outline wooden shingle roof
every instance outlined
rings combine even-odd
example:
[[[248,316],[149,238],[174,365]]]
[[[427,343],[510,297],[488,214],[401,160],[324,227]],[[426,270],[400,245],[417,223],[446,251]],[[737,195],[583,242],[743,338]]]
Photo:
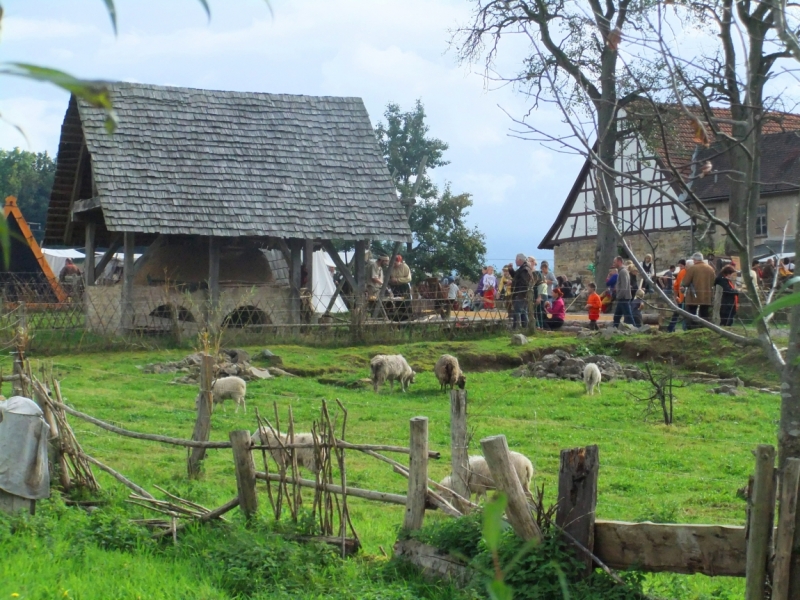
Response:
[[[409,226],[361,99],[215,91],[116,82],[111,93],[120,125],[111,136],[104,130],[104,113],[72,97],[63,125],[56,177],[45,236],[45,243],[73,243],[69,220],[75,199],[97,198],[107,231],[181,235],[294,237],[301,238],[410,240]],[[83,139],[90,158],[92,184],[74,185]]]

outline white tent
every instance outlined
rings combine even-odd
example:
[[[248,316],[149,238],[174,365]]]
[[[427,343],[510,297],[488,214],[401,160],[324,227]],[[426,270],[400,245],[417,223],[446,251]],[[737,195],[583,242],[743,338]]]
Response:
[[[326,260],[327,254],[324,250],[320,250],[313,253],[313,264],[312,281],[313,285],[312,294],[312,300],[315,313],[324,313],[336,289],[336,285],[331,274]],[[341,296],[338,296],[330,312],[335,313],[345,312],[348,310]]]
[[[42,248],[42,252],[53,273],[58,277],[66,262],[67,258],[74,260],[83,260],[85,257],[84,253],[73,249],[50,249]]]

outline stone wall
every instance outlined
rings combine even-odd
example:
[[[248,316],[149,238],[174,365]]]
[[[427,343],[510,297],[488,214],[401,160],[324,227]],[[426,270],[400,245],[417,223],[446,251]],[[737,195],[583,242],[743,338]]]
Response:
[[[655,266],[658,271],[662,271],[681,258],[687,258],[691,253],[691,234],[689,230],[681,230],[666,232],[654,232],[649,234],[650,244],[642,234],[624,236],[627,242],[640,260],[649,253],[654,255]],[[579,241],[563,243],[555,247],[554,254],[557,275],[564,275],[573,280],[578,276],[591,279],[591,273],[587,266],[594,262],[595,252],[595,239],[588,239]],[[598,270],[598,275],[602,275],[604,279],[611,265]],[[656,248],[653,252],[650,242]]]
[[[208,303],[206,290],[181,292],[156,286],[134,286],[133,294],[134,314],[134,328],[170,331],[174,326],[173,319],[158,315],[168,314],[165,308],[170,305],[178,308],[180,331],[185,336],[195,336],[205,321]],[[220,326],[232,312],[242,308],[253,313],[262,313],[266,323],[276,325],[289,324],[289,286],[277,284],[261,284],[257,285],[222,286],[220,290],[220,306],[210,320]],[[121,326],[121,300],[122,284],[111,286],[93,286],[88,288],[85,295],[86,309],[86,328],[96,333],[107,334],[119,333]]]

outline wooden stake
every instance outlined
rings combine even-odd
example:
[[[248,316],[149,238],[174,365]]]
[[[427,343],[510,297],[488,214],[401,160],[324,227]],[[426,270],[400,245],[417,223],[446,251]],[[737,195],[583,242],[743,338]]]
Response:
[[[750,500],[750,507],[746,561],[746,579],[745,600],[763,600],[765,589],[767,570],[767,563],[771,548],[771,536],[773,528],[775,492],[774,487],[774,474],[775,450],[773,446],[767,445],[759,445],[755,451],[756,463],[754,483]]]
[[[214,361],[214,357],[204,354],[201,361],[200,384],[200,391],[197,406],[197,417],[192,437],[193,441],[208,442],[210,435],[211,428],[212,396],[211,387]],[[205,456],[206,449],[203,447],[193,448],[188,459],[187,469],[189,478],[194,480],[200,476],[200,465]]]
[[[249,430],[238,430],[230,432],[229,437],[232,444],[233,456],[236,475],[239,505],[246,518],[250,519],[257,513],[258,505],[256,490],[256,473],[251,450],[251,439]]]
[[[792,555],[792,548],[796,532],[797,503],[798,499],[798,484],[800,480],[800,458],[788,458],[784,467],[782,479],[779,518],[775,548],[774,570],[771,600],[789,600],[790,571]]]
[[[96,466],[109,474],[120,482],[134,491],[141,496],[150,499],[154,499],[154,497],[147,491],[131,481],[115,470],[94,458],[88,455],[84,454],[81,456],[90,463]]]
[[[450,425],[451,435],[451,451],[452,481],[453,491],[462,497],[469,498],[470,494],[468,483],[469,470],[468,457],[467,416],[467,394],[466,390],[455,389],[450,391],[451,421]],[[455,500],[456,507],[462,512],[466,512],[468,507]]]
[[[423,523],[427,496],[427,489],[428,421],[427,417],[415,417],[410,420],[410,459],[407,501],[403,528],[410,531],[421,529]]]
[[[133,270],[134,262],[135,236],[133,232],[123,232],[124,244],[123,275],[122,302],[122,308],[121,329],[133,328],[134,323],[133,282],[134,274]]]
[[[85,287],[95,286],[95,243],[96,223],[88,221],[85,225],[85,251],[84,274],[84,283]]]
[[[506,512],[508,520],[515,532],[525,541],[533,540],[542,541],[542,534],[532,515],[523,488],[511,463],[506,439],[504,435],[497,435],[481,439],[481,446],[497,490],[506,494],[508,501]]]
[[[599,451],[596,445],[575,449],[561,450],[558,486],[558,506],[555,523],[583,546],[589,553],[578,553],[579,558],[585,563],[584,577],[592,573],[592,554],[594,550],[594,536],[595,514],[597,499],[597,485],[599,465]]]

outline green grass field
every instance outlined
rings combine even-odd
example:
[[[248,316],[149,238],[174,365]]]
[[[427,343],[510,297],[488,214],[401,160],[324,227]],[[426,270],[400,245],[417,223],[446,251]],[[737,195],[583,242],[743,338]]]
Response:
[[[535,485],[544,485],[547,502],[554,502],[560,449],[598,443],[601,457],[597,518],[633,521],[744,524],[745,502],[736,495],[753,469],[752,449],[759,443],[775,443],[780,396],[750,390],[738,397],[709,394],[708,386],[693,385],[677,391],[676,422],[671,428],[643,418],[643,406],[632,397],[646,394],[647,385],[641,382],[604,384],[600,396],[586,397],[581,383],[511,377],[511,367],[521,354],[559,346],[577,347],[574,337],[535,337],[527,347],[512,347],[506,336],[478,341],[339,348],[269,346],[287,368],[303,375],[251,383],[248,387],[248,414],[235,414],[232,405],[213,414],[211,439],[226,440],[231,429],[255,429],[254,408],[272,417],[275,402],[283,423],[291,405],[298,430],[307,430],[318,415],[322,399],[340,399],[348,409],[348,441],[408,445],[409,418],[420,415],[429,417],[429,447],[442,451],[442,459],[429,464],[433,477],[442,478],[449,472],[449,401],[432,374],[433,363],[444,351],[459,356],[468,374],[469,425],[472,430],[471,453],[479,453],[480,438],[505,433],[510,447],[531,457],[537,471]],[[106,549],[93,537],[73,552],[75,533],[97,519],[55,503],[43,507],[43,516],[0,537],[0,550],[8,560],[0,561],[0,597],[43,598],[242,598],[263,596],[231,593],[217,570],[202,568],[193,554],[183,550],[158,551],[148,545]],[[137,366],[182,358],[188,350],[50,356],[67,402],[79,410],[132,430],[189,438],[195,419],[193,386],[171,384],[174,374],[142,374]],[[310,587],[286,591],[287,597],[334,598],[461,597],[453,590],[424,584],[413,576],[389,574],[380,549],[390,552],[402,521],[403,507],[350,500],[353,521],[364,546],[364,557],[341,565],[336,560],[303,579]],[[209,451],[201,481],[187,482],[185,452],[175,447],[123,438],[72,418],[71,423],[85,450],[150,490],[154,483],[211,508],[234,497],[236,488],[230,450]],[[735,374],[762,386],[774,383],[768,369],[755,356],[748,359],[706,334],[690,333],[667,338],[638,338],[610,349],[622,356],[663,357],[672,352],[683,368]],[[668,598],[733,598],[742,596],[743,580],[662,575],[646,578],[652,592]],[[401,352],[420,373],[408,393],[359,387],[357,381],[368,376],[368,358],[380,352]],[[353,451],[347,455],[349,485],[404,494],[406,482],[387,465]],[[102,487],[113,492],[110,506],[99,510],[136,518],[156,516],[121,502],[127,493],[101,472]],[[191,533],[179,546],[213,547],[213,529]],[[271,520],[265,493],[260,497],[263,522]],[[267,597],[284,597],[279,583]],[[427,520],[448,518],[429,511]],[[578,352],[603,350],[578,346]]]

